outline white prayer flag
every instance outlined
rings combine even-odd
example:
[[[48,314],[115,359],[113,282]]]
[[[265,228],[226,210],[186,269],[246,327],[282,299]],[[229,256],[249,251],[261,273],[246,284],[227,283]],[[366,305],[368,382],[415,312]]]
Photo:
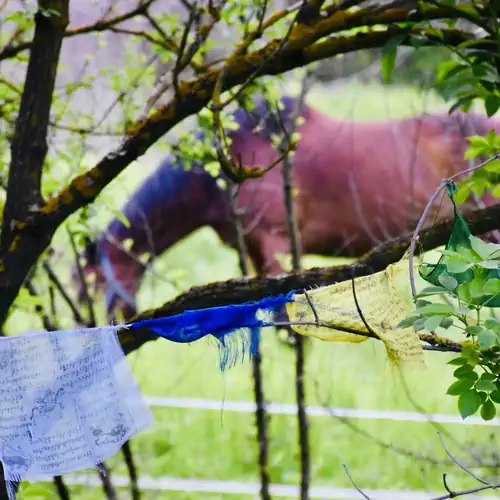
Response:
[[[151,413],[141,396],[116,335],[117,326],[71,331],[37,332],[11,337],[0,338],[0,459],[3,464],[6,481],[39,480],[48,476],[60,475],[96,465],[116,453],[127,440],[147,427],[152,421]]]

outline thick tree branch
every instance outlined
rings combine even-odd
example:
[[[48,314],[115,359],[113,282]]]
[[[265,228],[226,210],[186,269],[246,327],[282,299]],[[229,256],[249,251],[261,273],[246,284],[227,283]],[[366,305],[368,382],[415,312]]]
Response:
[[[68,0],[40,0],[38,10],[35,16],[36,24],[33,45],[28,65],[25,84],[11,147],[12,156],[8,180],[7,197],[3,217],[2,240],[7,239],[16,222],[28,219],[31,211],[35,210],[42,205],[41,188],[41,178],[43,166],[47,152],[47,143],[46,139],[49,122],[50,111],[63,35],[65,29],[69,22]]]
[[[168,131],[188,116],[195,114],[208,104],[220,75],[223,70],[222,92],[243,83],[250,77],[280,74],[316,61],[339,54],[383,45],[396,34],[408,34],[403,43],[410,44],[410,34],[422,35],[423,29],[391,28],[351,36],[330,38],[322,42],[310,44],[334,31],[341,31],[353,25],[369,21],[361,16],[346,15],[343,22],[335,12],[328,19],[322,19],[300,31],[293,30],[293,37],[281,46],[283,40],[273,40],[261,49],[244,54],[229,56],[224,67],[210,70],[196,79],[181,84],[177,95],[166,105],[158,109],[151,117],[141,120],[133,126],[120,147],[107,155],[92,169],[76,178],[56,196],[47,202],[36,215],[30,213],[30,220],[22,220],[9,229],[8,237],[2,238],[0,249],[0,323],[4,323],[11,305],[29,270],[47,247],[57,227],[71,214],[92,202],[110,182]],[[455,30],[441,30],[442,39],[429,39],[428,43],[456,45],[472,37],[466,33]],[[393,9],[382,14],[386,22],[401,20],[403,10],[408,17],[412,13],[407,9]],[[380,15],[371,20],[379,22]]]
[[[353,265],[319,268],[315,268],[297,273],[291,273],[276,277],[237,279],[214,283],[205,286],[195,287],[171,301],[156,309],[147,310],[131,319],[131,322],[147,319],[164,317],[179,314],[186,310],[221,306],[259,300],[266,296],[286,293],[293,289],[301,290],[320,285],[324,286],[352,279],[353,274],[356,277],[366,276],[384,270],[388,265],[396,262],[404,256],[411,242],[412,234],[408,233],[375,248]],[[500,228],[500,203],[484,209],[478,210],[465,217],[473,234],[482,234]],[[421,232],[419,241],[421,252],[446,244],[450,235],[453,221],[449,220]],[[119,334],[121,344],[127,354],[138,348],[147,341],[159,338],[147,329],[121,330]],[[460,347],[450,343],[449,350],[456,350]],[[423,337],[426,342],[433,336]]]

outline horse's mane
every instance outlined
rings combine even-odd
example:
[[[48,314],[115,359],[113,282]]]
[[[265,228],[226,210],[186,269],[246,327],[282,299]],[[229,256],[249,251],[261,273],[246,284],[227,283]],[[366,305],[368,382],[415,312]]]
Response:
[[[86,262],[95,263],[99,258],[95,243],[104,242],[108,236],[119,241],[131,237],[134,225],[143,226],[144,220],[155,208],[162,205],[166,199],[175,199],[176,194],[195,176],[207,183],[205,189],[219,189],[216,178],[206,171],[202,161],[194,161],[190,169],[186,169],[183,161],[178,154],[174,152],[166,156],[157,167],[144,181],[137,189],[121,209],[122,213],[130,222],[130,226],[124,224],[123,220],[117,217],[112,220],[106,229],[99,237],[97,242],[88,240],[85,249]],[[297,98],[286,96],[280,98],[280,117],[278,117],[278,103],[270,105],[264,97],[259,95],[253,98],[251,109],[238,108],[231,114],[239,127],[236,131],[232,131],[227,134],[231,136],[238,134],[254,133],[269,139],[271,135],[280,133],[283,126],[290,129]],[[201,130],[193,134],[196,139],[202,141],[206,138],[205,132]],[[220,176],[225,177],[221,172]]]

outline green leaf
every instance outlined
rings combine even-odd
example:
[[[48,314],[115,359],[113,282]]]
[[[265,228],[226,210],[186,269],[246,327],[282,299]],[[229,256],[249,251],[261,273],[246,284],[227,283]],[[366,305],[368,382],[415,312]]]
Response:
[[[478,372],[473,371],[473,367],[471,365],[467,364],[457,368],[454,372],[454,377],[458,379],[466,379],[474,381],[478,379],[479,377],[477,373]]]
[[[500,321],[495,318],[487,318],[484,323],[484,327],[489,330],[492,330],[498,333],[500,333]]]
[[[424,324],[424,328],[429,331],[432,332],[441,325],[442,321],[447,317],[443,315],[434,315],[436,316],[431,316],[427,318]]]
[[[487,372],[485,372],[480,376],[481,380],[487,380],[495,382],[497,380],[497,376],[495,374]]]
[[[491,192],[494,198],[500,198],[500,184],[493,188]]]
[[[384,77],[387,83],[390,83],[391,78],[395,65],[396,57],[397,53],[397,49],[403,40],[407,38],[407,34],[401,34],[393,37],[388,40],[386,44],[382,47],[381,54],[381,70]]]
[[[422,307],[418,308],[418,312],[423,315],[449,314],[454,314],[454,309],[452,305],[446,304],[430,304]]]
[[[478,390],[484,391],[489,393],[495,391],[496,387],[495,383],[489,380],[483,380],[481,379],[476,382],[475,388]]]
[[[494,402],[500,404],[500,391],[498,390],[491,392],[489,396]]]
[[[473,326],[468,326],[465,330],[465,332],[470,334],[472,335],[476,335],[481,334],[484,330],[485,329],[481,326],[471,325]]]
[[[457,274],[462,273],[468,270],[472,265],[471,263],[461,260],[453,260],[449,259],[451,260],[446,264],[447,271],[450,273]]]
[[[452,76],[469,68],[461,62],[457,61],[445,61],[439,65],[437,76],[438,81],[450,78]]]
[[[497,333],[491,331],[485,330],[478,335],[478,339],[479,345],[481,349],[487,349],[492,347],[498,344],[498,341],[499,337]]]
[[[448,389],[447,392],[448,395],[457,396],[461,395],[467,391],[469,391],[474,384],[475,381],[470,379],[460,379],[452,384]]]
[[[480,396],[481,400],[481,404],[484,404],[488,398],[488,397],[487,393],[482,391],[478,391],[478,395]]]
[[[489,279],[483,286],[483,290],[485,293],[492,294],[497,295],[495,294],[500,294],[500,279]]]
[[[481,412],[480,413],[483,420],[488,421],[493,419],[496,415],[496,408],[494,403],[489,399],[485,401],[481,408]]]
[[[455,194],[455,198],[456,202],[460,204],[464,203],[469,195],[471,190],[471,186],[470,183],[467,178],[467,180],[462,182],[459,186]],[[475,154],[471,158],[474,158],[479,155]]]
[[[470,242],[472,248],[482,259],[487,260],[490,255],[497,249],[497,245],[492,245],[483,241],[483,240],[472,235],[469,236]]]
[[[492,117],[498,110],[500,106],[500,97],[494,94],[490,94],[485,100],[484,105],[485,103],[485,109],[488,116],[488,117]]]
[[[451,327],[454,323],[454,318],[452,317],[445,317],[445,318],[441,323],[440,327],[444,329],[447,329]]]
[[[464,283],[460,285],[459,286],[456,291],[457,293],[459,298],[463,301],[467,303],[470,303],[472,299],[471,291],[470,290],[469,283]]]
[[[419,316],[411,316],[407,318],[406,318],[399,323],[396,328],[407,328],[413,325],[419,318]]]
[[[415,298],[425,297],[426,296],[444,293],[448,293],[448,289],[438,286],[431,286],[423,288],[416,296],[415,294]]]
[[[476,413],[479,408],[481,404],[481,399],[479,395],[476,391],[470,390],[461,394],[458,399],[458,408],[461,415],[463,419]]]
[[[486,269],[495,269],[500,268],[500,263],[499,261],[491,260],[484,260],[486,261],[479,262],[478,265]]]
[[[468,353],[467,357],[468,361],[468,365],[469,364],[474,367],[475,366],[478,364],[479,364],[480,360],[479,354],[475,349],[471,349]]]
[[[422,299],[418,299],[420,300],[416,300],[415,303],[416,308],[420,308],[425,306],[426,305],[431,305],[432,303],[432,302]]]
[[[427,318],[419,318],[413,325],[414,330],[417,331],[421,331],[424,327],[426,319]]]
[[[447,289],[448,290],[453,290],[459,285],[458,281],[454,278],[446,274],[443,274],[439,276],[439,281],[443,287]]]
[[[466,364],[467,363],[467,359],[462,357],[457,357],[459,358],[454,358],[447,363],[447,364],[452,365],[458,365],[462,366]]]

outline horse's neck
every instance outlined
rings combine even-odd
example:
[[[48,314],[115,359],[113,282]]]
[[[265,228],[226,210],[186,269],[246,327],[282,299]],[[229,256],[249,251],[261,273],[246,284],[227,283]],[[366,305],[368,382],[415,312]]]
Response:
[[[132,204],[134,200],[124,210],[131,223],[129,227],[115,221],[108,232],[108,239],[113,237],[121,243],[129,239],[132,243],[130,251],[133,256],[148,254],[153,259],[167,250],[177,242],[203,226],[211,226],[217,231],[227,217],[225,194],[216,184],[216,180],[200,167],[195,167],[186,173],[184,179],[173,189],[165,188],[168,178],[160,178],[152,186],[144,188],[144,193],[138,197],[140,203]]]

